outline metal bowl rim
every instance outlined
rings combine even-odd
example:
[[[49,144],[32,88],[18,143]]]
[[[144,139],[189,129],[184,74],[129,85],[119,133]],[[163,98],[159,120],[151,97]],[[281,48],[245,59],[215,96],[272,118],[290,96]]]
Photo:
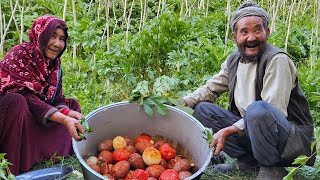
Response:
[[[76,146],[76,142],[74,138],[72,138],[72,146],[77,158],[80,162],[83,167],[85,167],[85,169],[89,171],[93,174],[102,179],[110,179],[96,172],[89,167],[78,152],[78,148]],[[130,102],[128,101],[122,101],[124,102],[119,102],[110,104],[99,108],[95,110],[90,113],[85,117],[86,121],[88,120],[97,113],[106,109],[107,109],[118,106],[130,104]],[[179,109],[169,105],[164,105],[169,109],[184,115],[188,117],[190,117],[186,119],[193,120],[199,128],[203,131],[206,129],[201,123],[192,116],[189,114]],[[211,151],[210,150],[208,158],[198,171],[188,178],[188,179],[192,179],[198,176],[203,172],[204,172],[207,167],[209,164],[213,155],[213,152]]]

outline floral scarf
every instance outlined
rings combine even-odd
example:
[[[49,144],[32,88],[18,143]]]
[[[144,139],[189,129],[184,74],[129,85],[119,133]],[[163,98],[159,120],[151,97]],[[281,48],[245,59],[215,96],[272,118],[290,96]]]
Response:
[[[0,92],[3,94],[14,92],[30,92],[37,95],[41,99],[45,101],[53,100],[59,84],[61,71],[60,66],[60,58],[66,47],[61,52],[56,59],[52,60],[49,59],[44,56],[44,50],[48,43],[54,31],[58,27],[64,30],[67,38],[67,27],[65,22],[53,16],[45,15],[38,18],[34,23],[29,32],[29,38],[30,42],[26,42],[13,47],[6,55],[0,63],[0,75],[1,83]]]

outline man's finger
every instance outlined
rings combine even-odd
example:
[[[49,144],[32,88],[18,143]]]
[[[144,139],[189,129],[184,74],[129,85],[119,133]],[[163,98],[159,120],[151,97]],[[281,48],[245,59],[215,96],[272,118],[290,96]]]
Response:
[[[214,155],[218,155],[222,150],[223,149],[223,145],[220,143],[218,143],[214,153]]]

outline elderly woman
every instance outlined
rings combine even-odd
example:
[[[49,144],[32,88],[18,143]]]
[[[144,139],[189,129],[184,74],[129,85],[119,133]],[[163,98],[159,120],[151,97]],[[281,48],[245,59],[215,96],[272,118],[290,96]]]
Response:
[[[0,153],[7,153],[6,158],[13,164],[9,169],[15,175],[28,170],[36,163],[42,160],[48,159],[54,155],[59,156],[69,156],[72,152],[71,140],[72,136],[76,140],[81,140],[77,132],[85,132],[79,121],[83,116],[80,112],[80,104],[74,99],[67,99],[62,92],[62,74],[60,58],[66,48],[66,43],[68,36],[65,22],[53,16],[46,15],[38,18],[34,23],[29,32],[29,38],[30,42],[26,42],[13,47],[6,55],[0,63]]]

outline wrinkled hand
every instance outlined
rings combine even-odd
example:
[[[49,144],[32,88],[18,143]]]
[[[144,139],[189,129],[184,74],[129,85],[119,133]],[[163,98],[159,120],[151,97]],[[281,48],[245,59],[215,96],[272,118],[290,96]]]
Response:
[[[79,120],[85,117],[84,116],[84,115],[76,111],[71,110],[68,114],[68,116],[76,119]]]
[[[231,135],[235,134],[239,131],[238,130],[235,126],[230,126],[225,128],[224,128],[220,130],[216,133],[214,135],[212,141],[210,145],[211,149],[213,147],[215,147],[214,155],[218,155],[223,149],[227,138]]]
[[[70,134],[76,141],[80,141],[82,139],[78,134],[77,130],[82,133],[86,132],[85,131],[80,122],[78,119],[73,117],[67,116],[67,117],[64,122],[64,125],[68,130]]]

